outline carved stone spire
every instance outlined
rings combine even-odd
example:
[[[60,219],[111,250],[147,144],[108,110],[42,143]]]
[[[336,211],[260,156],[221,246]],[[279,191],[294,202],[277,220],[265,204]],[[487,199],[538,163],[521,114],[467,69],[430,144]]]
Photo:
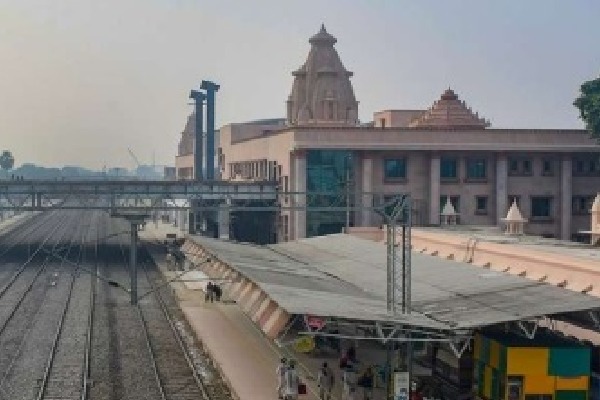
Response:
[[[435,101],[432,107],[425,112],[417,119],[410,124],[411,127],[442,128],[483,129],[490,126],[489,122],[479,117],[477,113],[473,113],[466,105],[464,101],[461,101],[452,89],[448,88],[441,96],[440,100]]]
[[[309,39],[311,46],[306,62],[297,70],[292,73],[294,80],[292,90],[287,102],[287,124],[292,125],[320,124],[343,125],[356,125],[358,121],[358,106],[350,80],[352,72],[346,70],[334,46],[338,40],[327,32],[323,24],[320,31]]]

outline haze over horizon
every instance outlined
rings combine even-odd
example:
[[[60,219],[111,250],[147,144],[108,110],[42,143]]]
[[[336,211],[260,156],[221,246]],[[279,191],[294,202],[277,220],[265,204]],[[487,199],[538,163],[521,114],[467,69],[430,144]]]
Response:
[[[224,0],[216,2],[195,0],[0,0],[0,149],[11,149],[18,165],[28,162],[49,166],[78,165],[99,170],[104,165],[132,168],[134,164],[126,149],[131,147],[142,163],[150,163],[154,152],[158,164],[173,164],[179,138],[191,109],[187,94],[207,78],[222,85],[217,95],[217,125],[285,115],[285,103],[292,84],[291,72],[304,62],[309,50],[308,38],[324,23],[328,31],[338,39],[336,47],[346,68],[355,74],[352,79],[362,121],[371,121],[374,110],[428,108],[449,85],[478,114],[491,120],[493,128],[584,128],[572,103],[583,81],[597,77],[600,70],[599,24],[600,4],[597,0],[543,0],[491,2],[472,0],[441,2],[433,0],[411,1],[335,0],[330,1]]]

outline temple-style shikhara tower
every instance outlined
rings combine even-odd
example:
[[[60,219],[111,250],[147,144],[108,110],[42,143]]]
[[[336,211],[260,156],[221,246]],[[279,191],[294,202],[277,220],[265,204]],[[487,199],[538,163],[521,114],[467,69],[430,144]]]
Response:
[[[442,94],[440,99],[434,102],[432,106],[421,115],[410,123],[408,127],[423,128],[435,128],[446,129],[450,128],[457,129],[484,129],[490,126],[490,123],[468,108],[465,102],[460,100],[456,94],[452,89],[449,88]]]
[[[294,80],[292,90],[287,102],[287,125],[323,124],[340,125],[356,125],[358,121],[358,106],[350,80],[353,73],[345,69],[334,46],[338,40],[327,32],[323,24],[320,31],[309,39],[311,48],[306,61],[300,68],[292,73]]]

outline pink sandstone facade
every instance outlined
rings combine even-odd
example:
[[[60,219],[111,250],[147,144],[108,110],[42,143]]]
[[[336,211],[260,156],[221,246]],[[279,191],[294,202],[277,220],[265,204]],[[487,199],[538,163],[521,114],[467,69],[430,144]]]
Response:
[[[358,105],[350,80],[352,73],[345,69],[334,46],[336,39],[323,28],[310,39],[311,48],[305,63],[292,74],[294,78],[285,119],[226,125],[220,131],[221,178],[227,180],[268,180],[278,182],[282,192],[306,192],[311,151],[337,151],[352,154],[352,191],[360,203],[371,205],[374,200],[373,193],[389,194],[410,193],[415,201],[414,219],[415,225],[439,225],[441,209],[449,196],[458,214],[458,223],[462,225],[500,225],[511,203],[516,200],[523,215],[528,221],[526,233],[564,239],[577,239],[578,232],[589,228],[589,210],[595,194],[600,188],[600,146],[583,130],[533,129],[496,129],[466,105],[450,88],[427,110],[390,110],[375,112],[372,124],[360,124],[357,119]],[[307,236],[311,222],[306,211],[282,211],[277,224],[278,241],[299,239]],[[352,211],[351,227],[379,226],[383,221],[370,211]],[[281,203],[306,204],[306,195],[282,196]],[[178,169],[189,167],[192,163],[183,155],[177,158]]]

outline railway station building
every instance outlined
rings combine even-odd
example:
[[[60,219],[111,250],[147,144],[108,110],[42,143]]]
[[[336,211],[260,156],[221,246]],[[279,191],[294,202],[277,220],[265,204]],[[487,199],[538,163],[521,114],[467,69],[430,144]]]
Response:
[[[305,62],[294,72],[291,91],[285,103],[286,117],[242,123],[230,123],[221,128],[217,154],[220,180],[275,182],[282,192],[293,192],[297,194],[281,196],[279,205],[307,205],[306,192],[351,192],[349,196],[339,199],[338,205],[351,204],[353,208],[348,223],[350,227],[379,226],[383,221],[369,210],[360,211],[361,205],[371,206],[387,195],[411,193],[413,201],[413,224],[423,226],[438,226],[443,206],[449,201],[456,212],[458,225],[500,225],[511,203],[516,202],[528,222],[527,233],[566,240],[583,240],[578,232],[589,228],[589,210],[600,183],[600,147],[584,129],[497,129],[468,106],[455,90],[448,88],[426,109],[404,110],[391,109],[374,112],[372,122],[362,123],[357,119],[359,104],[351,83],[352,72],[346,69],[334,46],[337,40],[323,27],[309,39],[310,49]],[[347,213],[312,211],[309,203],[306,209],[283,210],[268,220],[268,242],[280,242],[339,232],[347,225]],[[193,159],[190,155],[192,135],[183,133],[177,165],[179,180],[192,177]]]

